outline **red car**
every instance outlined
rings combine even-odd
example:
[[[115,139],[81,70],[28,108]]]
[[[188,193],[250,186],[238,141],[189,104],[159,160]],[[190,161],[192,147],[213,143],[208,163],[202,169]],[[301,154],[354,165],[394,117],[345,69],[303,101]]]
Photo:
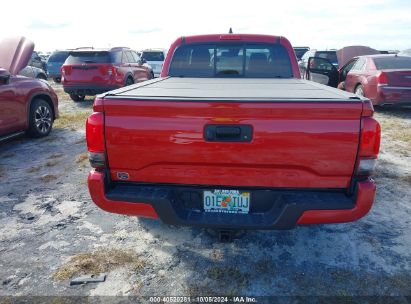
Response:
[[[97,97],[86,125],[86,138],[92,170],[88,178],[89,191],[94,202],[102,209],[116,213],[157,218],[168,224],[206,227],[220,230],[222,238],[233,229],[288,229],[297,225],[354,221],[365,215],[373,204],[376,187],[371,177],[379,150],[380,126],[373,116],[373,108],[369,99],[301,79],[296,58],[290,42],[285,37],[260,35],[220,34],[216,35],[181,37],[172,45],[164,63],[161,77],[144,85],[121,89]]]
[[[122,47],[117,47],[109,49],[102,49],[84,48],[71,51],[61,69],[61,82],[66,93],[68,93],[73,101],[83,101],[86,95],[94,95],[154,78],[153,72],[150,66],[134,51],[128,48]]]
[[[348,73],[345,80],[345,90],[349,92],[353,92],[358,95],[364,96],[372,100],[373,104],[382,106],[386,105],[411,104],[411,57],[406,56],[388,55],[374,55],[372,56],[362,56],[358,58],[356,62]]]
[[[35,45],[30,41],[22,37],[10,38],[0,42],[0,141],[22,134],[26,132],[33,137],[42,137],[48,135],[52,128],[53,122],[58,116],[58,99],[56,94],[46,81],[35,79],[17,75],[17,73],[27,65],[31,57]]]
[[[340,70],[335,69],[326,59],[316,58],[310,58],[315,64],[310,67],[309,74],[310,79],[321,83],[320,79],[325,79],[326,84],[334,86],[343,81],[344,85],[340,87],[345,89],[345,90],[370,99],[374,105],[382,106],[389,105],[402,105],[411,104],[411,57],[407,56],[389,55],[368,55],[356,57],[347,62]]]

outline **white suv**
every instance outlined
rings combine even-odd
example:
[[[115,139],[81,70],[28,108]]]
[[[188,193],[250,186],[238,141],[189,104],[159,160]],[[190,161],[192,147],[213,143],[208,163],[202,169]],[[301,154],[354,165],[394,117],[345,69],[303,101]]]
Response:
[[[147,63],[151,66],[154,74],[154,77],[159,77],[161,72],[163,63],[166,56],[166,50],[162,49],[146,49],[141,51],[141,58],[145,59]]]

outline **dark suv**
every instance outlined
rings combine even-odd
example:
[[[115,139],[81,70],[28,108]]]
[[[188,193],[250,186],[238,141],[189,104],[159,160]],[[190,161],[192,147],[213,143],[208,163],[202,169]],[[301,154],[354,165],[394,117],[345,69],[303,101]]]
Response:
[[[309,50],[304,54],[298,62],[299,67],[302,79],[303,78],[305,78],[308,63],[308,59],[311,57],[317,57],[326,59],[331,62],[333,66],[334,66],[338,69],[339,64],[338,63],[337,54],[336,50],[321,51],[315,50]]]
[[[61,69],[61,80],[65,92],[68,93],[73,101],[83,101],[86,95],[93,95],[102,93],[135,83],[144,81],[152,78],[152,71],[150,66],[142,59],[138,56],[137,52],[125,47],[116,47],[109,49],[105,49],[83,48],[70,51],[69,55]]]

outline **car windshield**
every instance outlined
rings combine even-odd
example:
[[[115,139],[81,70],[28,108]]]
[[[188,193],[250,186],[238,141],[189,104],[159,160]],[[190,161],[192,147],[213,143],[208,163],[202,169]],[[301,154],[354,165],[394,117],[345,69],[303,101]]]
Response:
[[[411,57],[407,57],[393,56],[394,57],[378,58],[374,58],[374,60],[377,70],[392,69],[411,69]]]
[[[316,53],[316,57],[318,57],[326,59],[332,63],[337,63],[338,61],[337,56],[335,51],[320,51]]]
[[[147,61],[164,61],[164,53],[160,51],[157,52],[153,51],[144,51],[141,57]]]
[[[71,52],[65,63],[66,64],[74,64],[93,63],[111,63],[112,61],[109,52],[103,51],[93,51],[79,52],[75,51],[77,52]]]
[[[293,77],[290,59],[287,51],[281,44],[237,44],[220,43],[216,44],[188,44],[180,46],[175,52],[172,59],[169,71],[169,76],[188,77],[234,77],[257,78],[289,78]]]
[[[49,57],[48,61],[51,62],[63,62],[67,59],[68,55],[68,52],[55,52]]]

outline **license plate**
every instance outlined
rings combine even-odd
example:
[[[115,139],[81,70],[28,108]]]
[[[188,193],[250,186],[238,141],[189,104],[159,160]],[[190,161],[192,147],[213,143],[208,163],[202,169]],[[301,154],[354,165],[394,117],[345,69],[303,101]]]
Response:
[[[207,212],[231,213],[240,214],[248,214],[250,206],[250,192],[234,190],[222,190],[216,189],[214,190],[210,190],[204,191],[203,200],[204,211]]]

